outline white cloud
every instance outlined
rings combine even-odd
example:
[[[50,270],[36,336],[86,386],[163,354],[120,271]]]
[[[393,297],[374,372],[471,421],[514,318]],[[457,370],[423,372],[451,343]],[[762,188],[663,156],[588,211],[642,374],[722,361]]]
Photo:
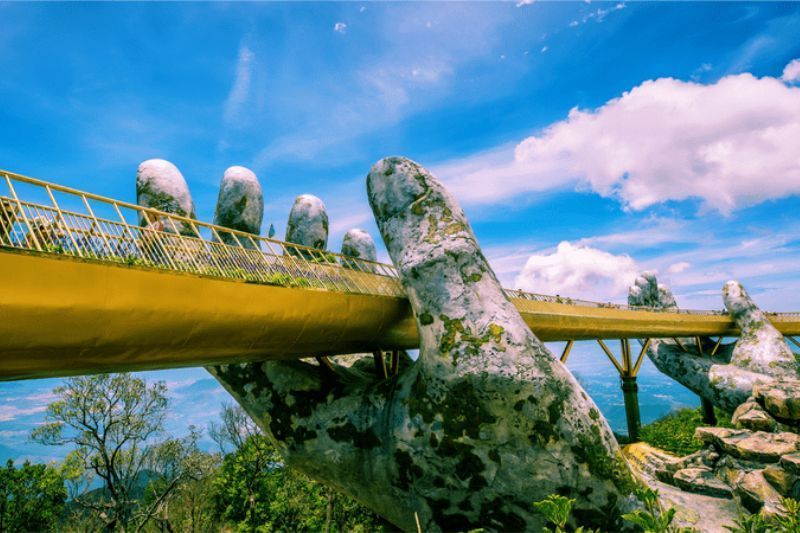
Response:
[[[571,27],[575,27],[588,22],[593,21],[598,23],[602,23],[608,15],[616,11],[620,11],[627,6],[623,3],[618,3],[611,7],[606,9],[602,8],[599,8],[586,14],[580,19],[571,21],[569,25]],[[587,4],[592,2],[586,2]]]
[[[250,92],[254,55],[248,46],[242,44],[239,48],[234,82],[225,103],[224,112],[225,121],[229,124],[233,122],[239,117]]]
[[[786,82],[791,83],[800,82],[800,59],[794,59],[784,68],[781,79]]]
[[[667,270],[670,273],[680,273],[686,270],[691,266],[688,262],[683,261],[681,262],[675,263],[669,266]]]
[[[549,47],[548,46],[544,46],[542,47],[540,52],[543,53],[547,52],[549,49]]]
[[[688,232],[684,221],[667,218],[660,218],[652,217],[643,222],[635,229],[583,238],[577,241],[578,245],[596,246],[601,245],[605,248],[623,248],[629,250],[633,248],[639,249],[652,247],[669,243],[695,243],[707,241],[711,237],[704,232],[694,228]]]
[[[800,164],[796,139],[800,138],[800,87],[791,87],[772,77],[757,78],[747,73],[725,77],[708,85],[667,78],[646,81],[594,110],[571,109],[567,118],[520,142],[513,150],[507,146],[443,165],[439,172],[462,200],[468,203],[489,203],[521,194],[567,186],[573,186],[619,200],[626,209],[639,210],[670,200],[701,199],[705,206],[725,213],[769,199],[800,193]]]
[[[346,33],[347,28],[347,24],[342,22],[336,22],[333,28],[335,32],[342,34]]]
[[[586,246],[575,245],[563,240],[554,253],[543,253],[531,255],[514,282],[516,287],[527,291],[603,301],[624,295],[639,271],[635,262],[629,255],[615,255],[599,249]]]
[[[520,0],[516,3],[516,7],[520,7],[533,4],[536,1],[534,0]]]
[[[26,408],[22,408],[12,405],[0,405],[0,422],[3,422],[15,420],[17,417],[42,412],[46,410],[47,406],[43,405]]]

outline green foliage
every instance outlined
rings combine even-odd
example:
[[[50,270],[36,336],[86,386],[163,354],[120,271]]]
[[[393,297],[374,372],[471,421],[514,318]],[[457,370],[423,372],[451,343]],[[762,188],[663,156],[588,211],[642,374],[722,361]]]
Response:
[[[12,460],[8,460],[5,468],[0,469],[0,531],[17,531],[22,532],[51,531],[56,529],[57,523],[64,511],[64,505],[67,495],[64,481],[57,469],[40,464],[32,465],[27,461],[19,468],[15,468]]]
[[[795,533],[800,532],[800,502],[790,498],[784,498],[781,500],[786,514],[781,515],[777,515],[771,518],[778,530]]]
[[[314,263],[323,264],[338,264],[338,260],[336,255],[328,252],[320,251],[319,255],[315,255],[309,259]]]
[[[739,517],[735,521],[733,526],[725,526],[725,528],[734,533],[800,533],[800,502],[790,498],[782,498],[781,502],[785,513],[781,515],[771,515],[766,518],[759,513],[751,514],[740,513]]]
[[[733,526],[726,525],[725,528],[734,533],[768,533],[768,526],[766,521],[760,514],[756,513],[757,514],[740,514],[738,518],[734,522]]]
[[[573,507],[576,500],[567,498],[560,495],[551,495],[541,501],[532,503],[536,510],[544,516],[552,527],[553,533],[566,533],[568,520]],[[572,530],[576,533],[595,533],[595,530],[587,530],[582,525]]]
[[[547,519],[549,523],[553,525],[555,533],[560,533],[564,532],[572,508],[576,500],[567,498],[559,495],[551,495],[541,501],[532,504],[540,514],[541,513]]]
[[[185,478],[192,476],[193,468],[190,459],[197,451],[196,442],[200,434],[194,431],[184,439],[169,439],[155,443],[155,438],[161,434],[167,407],[166,387],[162,381],[150,384],[129,374],[116,374],[70,378],[53,390],[57,398],[46,410],[46,422],[32,432],[32,439],[46,445],[69,445],[74,447],[62,469],[63,474],[70,484],[74,502],[93,514],[109,529],[138,529],[163,510],[171,494]],[[102,481],[102,489],[89,490],[95,475]],[[151,490],[149,500],[143,497],[147,488]]]
[[[623,519],[634,524],[642,529],[647,533],[689,533],[693,531],[691,528],[682,528],[672,525],[676,510],[672,508],[664,510],[661,505],[657,491],[647,488],[636,491],[638,497],[643,503],[645,508],[623,515]]]
[[[284,465],[280,456],[274,447],[238,406],[224,405],[220,424],[213,424],[209,433],[223,452],[230,450],[225,456],[213,485],[213,506],[216,519],[233,527],[239,531],[382,531],[386,525],[382,519],[353,500],[328,489]]]
[[[651,445],[680,456],[691,454],[702,448],[702,443],[693,437],[696,427],[708,426],[703,421],[702,412],[700,408],[695,409],[685,408],[669,414],[662,418],[642,427],[639,434],[641,440]],[[716,415],[719,427],[732,427],[729,416],[723,412],[717,410]]]

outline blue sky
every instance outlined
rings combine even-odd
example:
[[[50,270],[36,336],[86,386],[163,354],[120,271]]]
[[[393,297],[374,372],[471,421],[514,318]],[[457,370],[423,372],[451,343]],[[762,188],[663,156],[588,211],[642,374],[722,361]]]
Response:
[[[169,159],[181,169],[191,188],[200,218],[211,220],[221,175],[229,165],[245,165],[258,174],[265,192],[265,228],[274,223],[281,237],[294,196],[315,193],[327,203],[331,219],[330,249],[337,250],[346,229],[360,225],[378,237],[366,199],[364,177],[375,160],[387,155],[407,155],[433,170],[461,200],[488,258],[505,284],[542,292],[621,302],[635,272],[652,268],[673,287],[682,307],[721,308],[720,285],[730,277],[741,280],[761,305],[771,310],[797,310],[800,255],[800,61],[800,5],[793,3],[404,3],[147,3],[0,3],[0,167],[125,200],[132,200],[137,163],[154,156]],[[28,397],[45,398],[46,381],[0,386],[0,437],[36,422],[42,411],[18,414],[38,403],[14,404]],[[183,384],[207,379],[201,370],[173,371],[162,379]]]

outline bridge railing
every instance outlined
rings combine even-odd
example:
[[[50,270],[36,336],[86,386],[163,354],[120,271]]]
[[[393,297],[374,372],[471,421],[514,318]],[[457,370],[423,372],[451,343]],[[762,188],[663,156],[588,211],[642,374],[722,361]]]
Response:
[[[176,271],[255,283],[339,291],[353,293],[401,297],[405,296],[394,266],[276,240],[93,194],[0,170],[0,246],[123,264]],[[726,314],[725,311],[658,309],[599,302],[506,289],[508,298],[591,307],[707,315]],[[800,313],[773,313],[773,315],[796,316]]]
[[[0,170],[0,245],[59,255],[190,273],[257,283],[401,297],[405,296],[394,268],[389,265],[279,241],[128,203],[110,199]]]

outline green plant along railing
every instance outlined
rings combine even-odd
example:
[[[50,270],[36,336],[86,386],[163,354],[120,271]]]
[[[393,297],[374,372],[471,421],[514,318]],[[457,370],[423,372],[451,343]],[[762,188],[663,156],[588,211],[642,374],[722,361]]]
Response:
[[[0,246],[53,254],[75,256],[83,259],[170,270],[256,283],[402,297],[404,293],[394,266],[306,247],[243,232],[65,187],[13,173],[0,170]],[[518,290],[505,290],[510,298],[604,308],[632,309],[624,305],[537,294]],[[723,314],[723,311],[669,310],[673,312],[697,314]]]

